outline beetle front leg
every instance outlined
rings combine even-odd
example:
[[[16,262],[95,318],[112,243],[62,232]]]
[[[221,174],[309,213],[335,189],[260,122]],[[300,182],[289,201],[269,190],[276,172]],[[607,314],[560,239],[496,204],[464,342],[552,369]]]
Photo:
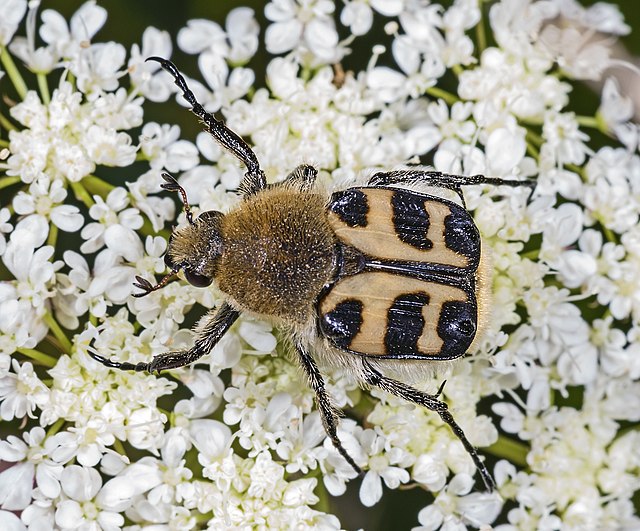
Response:
[[[438,398],[443,388],[443,383],[435,396],[427,394],[408,385],[385,376],[375,369],[367,360],[363,358],[363,375],[366,383],[377,387],[407,401],[417,404],[437,413],[459,439],[470,456],[479,472],[487,490],[491,493],[495,488],[495,483],[486,466],[480,458],[475,448],[469,441],[466,436],[449,411],[447,404]]]
[[[213,314],[198,332],[192,348],[182,351],[170,351],[154,357],[151,362],[134,364],[127,362],[112,361],[98,354],[89,352],[90,357],[110,368],[140,372],[154,372],[158,373],[164,370],[173,369],[189,365],[210,352],[238,318],[240,313],[225,302],[217,311]]]
[[[224,122],[216,119],[212,114],[206,111],[189,88],[184,78],[175,65],[171,61],[155,56],[146,59],[158,62],[164,70],[173,76],[175,84],[182,92],[185,99],[191,106],[191,111],[199,117],[205,125],[208,131],[221,146],[232,153],[246,166],[247,170],[245,177],[240,185],[239,190],[243,195],[252,195],[266,187],[266,177],[259,164],[257,157],[249,145],[237,134],[226,126]]]

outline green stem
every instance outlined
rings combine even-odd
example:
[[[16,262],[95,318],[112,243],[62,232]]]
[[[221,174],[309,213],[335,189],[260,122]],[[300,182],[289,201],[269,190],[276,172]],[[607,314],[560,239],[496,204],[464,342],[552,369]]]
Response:
[[[0,126],[6,130],[9,131],[14,130],[16,129],[14,125],[10,122],[8,118],[6,118],[1,112],[0,115]],[[6,147],[8,147],[8,143],[7,141]]]
[[[497,442],[489,447],[482,450],[486,452],[498,457],[503,458],[514,464],[525,468],[527,465],[526,457],[529,451],[529,447],[525,444],[502,435],[499,435]]]
[[[0,179],[0,189],[6,188],[11,186],[20,182],[20,178],[17,176],[9,176],[1,178]]]
[[[94,195],[98,195],[103,198],[104,198],[116,187],[108,183],[98,177],[92,175],[88,175],[82,179],[81,184],[90,194]]]
[[[611,242],[618,243],[619,241],[615,234],[612,230],[605,226],[601,223],[602,227],[602,230],[607,240],[607,241]]]
[[[539,135],[529,129],[527,129],[526,137],[528,142],[530,142],[534,145],[538,147],[542,146],[544,144],[544,140],[541,135]]]
[[[537,148],[530,142],[527,139],[526,144],[526,149],[528,154],[537,161],[538,159],[539,161],[539,152]]]
[[[55,248],[55,247],[57,240],[59,230],[57,226],[52,223],[51,222],[50,227],[49,235],[47,239],[47,245],[49,245]]]
[[[72,347],[71,341],[67,337],[57,322],[53,317],[50,312],[46,311],[43,318],[50,330],[63,347],[65,353],[71,353]]]
[[[53,357],[36,350],[32,349],[24,348],[17,348],[15,351],[41,364],[50,368],[55,366],[57,362],[57,359]]]
[[[91,208],[95,203],[81,182],[70,182],[70,185],[73,191],[76,198],[84,204],[87,208]]]
[[[438,98],[442,99],[450,106],[458,101],[458,97],[444,90],[434,86],[426,89],[426,93],[434,98]]]
[[[127,454],[123,444],[122,443],[119,439],[115,439],[114,442],[113,446],[116,452],[123,456],[127,456]]]
[[[64,424],[65,420],[64,419],[60,419],[54,423],[49,429],[46,434],[46,438],[50,437],[56,434]]]
[[[522,259],[523,258],[529,259],[535,261],[538,259],[540,250],[538,249],[533,249],[533,250],[523,253],[520,255]]]
[[[487,42],[486,38],[485,25],[485,20],[481,10],[481,18],[476,26],[475,30],[476,32],[477,48],[478,52],[477,55],[479,58],[481,54],[486,48]],[[479,8],[482,10],[482,7]]]
[[[50,94],[49,90],[46,76],[41,73],[37,73],[37,80],[42,100],[45,105],[49,105],[50,101]]]
[[[25,98],[28,91],[27,85],[18,70],[12,58],[4,46],[0,48],[0,61],[4,67],[4,69],[11,81],[21,99]]]

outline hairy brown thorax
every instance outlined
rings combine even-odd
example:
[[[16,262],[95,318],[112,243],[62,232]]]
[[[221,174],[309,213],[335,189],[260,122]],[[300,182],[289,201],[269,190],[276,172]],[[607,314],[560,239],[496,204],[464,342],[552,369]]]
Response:
[[[248,310],[262,314],[290,319],[297,322],[304,322],[314,315],[314,303],[323,286],[331,279],[335,266],[335,238],[327,219],[326,208],[326,195],[310,192],[302,192],[292,187],[280,186],[265,190],[248,199],[237,208],[224,216],[220,228],[223,244],[216,280],[219,288]]]

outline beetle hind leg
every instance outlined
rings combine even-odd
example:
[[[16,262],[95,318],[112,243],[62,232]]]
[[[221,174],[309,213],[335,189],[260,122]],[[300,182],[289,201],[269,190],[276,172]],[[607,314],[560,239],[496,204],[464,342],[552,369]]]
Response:
[[[366,383],[379,388],[407,401],[417,404],[437,413],[440,417],[451,429],[461,442],[473,461],[481,477],[486,488],[490,493],[495,487],[495,483],[488,469],[479,456],[476,450],[468,440],[462,429],[456,422],[448,409],[448,405],[438,398],[443,388],[444,382],[436,395],[431,395],[418,390],[408,385],[385,376],[375,369],[367,360],[363,358],[363,376]]]
[[[308,378],[310,384],[316,395],[317,406],[320,413],[325,431],[336,449],[355,471],[358,475],[362,473],[362,469],[356,463],[343,446],[337,434],[338,417],[331,403],[331,400],[326,390],[324,380],[314,360],[307,350],[300,343],[296,343],[296,350],[298,354],[300,362]]]

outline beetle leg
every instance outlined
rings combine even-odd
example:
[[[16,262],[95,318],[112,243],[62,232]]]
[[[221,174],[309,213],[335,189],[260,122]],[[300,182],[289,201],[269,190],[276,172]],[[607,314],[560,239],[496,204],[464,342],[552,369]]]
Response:
[[[338,417],[334,408],[331,403],[331,399],[325,388],[325,383],[315,361],[306,349],[298,342],[296,342],[296,349],[301,363],[307,375],[310,385],[315,392],[318,409],[320,413],[325,430],[331,441],[336,449],[359,475],[363,472],[355,462],[343,446],[337,435],[337,431]]]
[[[185,99],[191,106],[191,111],[200,118],[208,131],[222,147],[233,153],[246,167],[247,171],[239,189],[240,193],[247,196],[253,194],[266,187],[266,178],[264,173],[261,169],[256,155],[250,147],[241,137],[226,126],[223,121],[218,120],[200,104],[175,65],[171,61],[155,56],[146,59],[158,62],[162,68],[173,76],[175,83],[182,92]]]
[[[214,314],[210,317],[206,323],[198,332],[193,347],[188,350],[176,351],[171,351],[154,357],[151,362],[134,364],[127,362],[112,361],[95,353],[89,352],[90,357],[108,367],[139,372],[155,372],[182,367],[194,362],[211,351],[211,350],[239,317],[240,313],[225,302]]]
[[[486,488],[490,493],[495,487],[494,481],[486,466],[480,458],[477,452],[451,414],[446,403],[437,398],[442,389],[442,385],[437,394],[431,395],[418,390],[408,385],[385,376],[375,369],[367,360],[363,358],[363,374],[366,383],[379,388],[407,401],[423,406],[432,411],[438,413],[441,418],[451,429],[461,442],[473,461],[482,478]]]
[[[466,206],[463,198],[461,187],[469,185],[491,184],[497,186],[503,185],[515,187],[527,186],[531,188],[535,187],[535,181],[529,180],[514,180],[495,178],[479,175],[463,176],[443,173],[435,171],[415,170],[396,170],[394,171],[377,173],[370,177],[368,181],[368,185],[379,186],[416,182],[420,182],[429,186],[446,188],[456,192],[462,200],[464,206]]]

